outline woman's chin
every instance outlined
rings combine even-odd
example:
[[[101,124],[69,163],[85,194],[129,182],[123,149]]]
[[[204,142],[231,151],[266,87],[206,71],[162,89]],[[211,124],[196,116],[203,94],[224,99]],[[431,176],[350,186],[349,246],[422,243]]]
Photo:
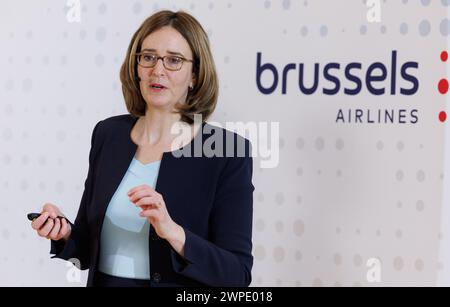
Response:
[[[155,108],[165,108],[170,107],[172,103],[166,99],[160,99],[152,97],[153,98],[148,99],[147,102],[148,106]]]

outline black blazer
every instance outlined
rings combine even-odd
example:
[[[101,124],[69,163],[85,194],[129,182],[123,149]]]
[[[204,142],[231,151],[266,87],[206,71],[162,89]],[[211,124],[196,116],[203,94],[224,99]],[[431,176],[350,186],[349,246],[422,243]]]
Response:
[[[251,145],[249,141],[235,133],[218,127],[203,123],[200,131],[189,144],[177,151],[164,153],[161,162],[155,190],[162,195],[172,219],[184,228],[186,235],[184,258],[177,254],[166,240],[158,237],[153,227],[150,227],[149,245],[151,286],[248,286],[251,281],[251,271],[253,263],[252,250],[252,225],[253,197]],[[78,258],[82,270],[89,269],[88,286],[93,286],[94,276],[98,264],[101,230],[107,207],[136,153],[137,145],[131,140],[130,131],[138,119],[128,115],[120,115],[98,122],[93,131],[89,159],[89,169],[78,213],[75,221],[72,225],[72,234],[68,241],[52,241],[50,253],[55,254],[52,258],[70,259]],[[195,143],[210,145],[213,138],[218,145],[222,139],[224,147],[231,144],[224,141],[232,139],[245,144],[245,155],[240,157],[205,157],[179,157],[180,151],[194,153]],[[236,145],[230,151],[237,155]]]

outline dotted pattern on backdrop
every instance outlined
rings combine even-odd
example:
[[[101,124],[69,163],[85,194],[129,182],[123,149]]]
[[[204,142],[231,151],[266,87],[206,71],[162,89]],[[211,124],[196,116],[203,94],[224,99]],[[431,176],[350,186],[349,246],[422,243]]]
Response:
[[[68,9],[65,4],[47,0],[38,2],[8,1],[2,4],[2,18],[6,27],[0,28],[0,37],[6,47],[0,50],[0,61],[3,72],[0,78],[0,188],[2,196],[0,208],[9,218],[0,227],[0,244],[9,248],[0,258],[0,285],[65,285],[66,265],[48,259],[48,242],[37,239],[24,219],[25,213],[37,209],[46,201],[59,204],[71,218],[76,214],[87,169],[90,134],[97,121],[113,115],[125,113],[118,72],[132,34],[147,15],[162,8],[183,9],[195,15],[205,27],[210,38],[221,82],[221,94],[218,108],[212,119],[222,122],[240,120],[281,121],[280,166],[274,169],[260,169],[255,159],[254,257],[253,286],[351,286],[370,285],[366,279],[366,261],[375,256],[382,262],[382,285],[434,283],[436,272],[444,268],[446,260],[437,258],[437,248],[447,235],[439,230],[440,196],[442,192],[442,126],[437,126],[436,115],[441,109],[440,97],[427,94],[436,91],[436,72],[445,69],[436,55],[446,47],[439,44],[450,36],[450,22],[446,14],[450,1],[382,1],[383,15],[381,24],[370,24],[365,21],[366,1],[291,1],[287,0],[241,1],[82,1],[82,22],[71,24],[65,20]],[[422,107],[420,129],[388,127],[335,127],[331,105],[346,104],[345,97],[328,101],[322,97],[305,97],[295,93],[265,97],[254,91],[255,53],[261,51],[275,63],[329,61],[334,59],[372,61],[386,54],[394,41],[404,58],[419,59],[423,67],[422,94],[404,102]],[[358,103],[379,105],[384,102],[363,95]],[[395,99],[387,97],[384,103],[397,104]],[[418,44],[430,47],[417,53]]]

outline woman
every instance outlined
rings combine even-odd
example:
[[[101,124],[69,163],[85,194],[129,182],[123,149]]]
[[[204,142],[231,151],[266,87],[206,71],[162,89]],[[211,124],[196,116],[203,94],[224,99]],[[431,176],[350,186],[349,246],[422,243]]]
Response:
[[[51,239],[51,252],[55,257],[67,260],[76,258],[82,269],[90,269],[87,286],[248,286],[251,281],[251,269],[253,264],[251,235],[252,229],[252,161],[249,141],[229,131],[207,124],[206,120],[214,110],[218,95],[218,80],[206,33],[196,19],[184,12],[161,11],[149,17],[134,34],[120,73],[125,102],[130,114],[112,117],[99,122],[93,130],[89,160],[89,169],[79,210],[74,223],[66,222],[57,206],[48,203],[44,205],[41,216],[32,222],[32,226],[40,236]],[[227,155],[205,155],[206,145],[211,145],[211,137],[215,140],[214,150],[220,149]],[[175,137],[170,130],[177,125],[190,133]],[[244,145],[244,155],[239,155],[230,140]],[[202,119],[199,125],[194,125],[194,118],[199,114]]]

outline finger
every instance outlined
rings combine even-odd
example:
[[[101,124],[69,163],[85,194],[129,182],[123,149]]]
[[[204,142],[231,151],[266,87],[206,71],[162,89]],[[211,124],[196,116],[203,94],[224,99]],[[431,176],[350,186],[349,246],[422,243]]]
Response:
[[[140,185],[133,188],[128,191],[127,195],[130,196],[136,192],[144,189],[148,189],[147,188],[153,191],[155,190],[149,186],[145,184],[142,185]]]
[[[128,197],[129,198],[131,202],[133,202],[140,199],[141,198],[147,196],[153,196],[155,193],[152,191],[148,189],[143,189],[138,191],[137,191],[133,193],[133,194]]]
[[[58,210],[59,211],[57,207],[54,205],[50,203],[45,203],[42,209],[43,212],[47,212],[51,213],[53,212],[58,215],[59,214]]]
[[[49,218],[42,228],[38,230],[38,234],[43,237],[47,237],[53,227],[54,223],[54,221],[53,220]]]
[[[151,197],[144,197],[140,199],[136,202],[135,203],[136,206],[145,206],[152,205],[157,208],[160,207],[160,202],[158,198],[153,196]]]
[[[137,191],[138,191],[146,187],[148,185],[142,184],[144,185],[141,185],[134,187],[127,192],[127,193],[129,196],[136,192]]]
[[[49,217],[49,213],[47,212],[43,212],[39,217],[32,222],[32,228],[35,230],[37,230],[41,228],[48,218]]]
[[[148,196],[150,197],[144,197],[134,202],[134,205],[138,207],[142,207],[146,206],[155,205],[155,204],[157,201],[156,197],[152,196]]]
[[[156,195],[152,193],[148,193],[148,191],[139,191],[141,192],[137,192],[132,196],[134,197],[130,197],[130,201],[135,204],[142,199],[147,198],[152,198],[156,200]]]
[[[149,209],[141,211],[139,215],[142,217],[151,218],[158,218],[159,216],[159,214],[157,210],[155,209]]]
[[[65,218],[61,219],[61,228],[60,232],[62,238],[63,237],[67,234],[68,230],[68,224]]]
[[[43,205],[43,209],[41,210],[46,211],[51,211],[53,209],[54,205],[50,203],[46,203]]]
[[[50,232],[48,236],[48,239],[52,239],[56,240],[60,231],[61,227],[61,223],[59,218],[56,218],[54,221],[54,225]]]
[[[53,210],[48,213],[50,213],[49,217],[55,220],[58,216],[57,212],[56,212]]]

